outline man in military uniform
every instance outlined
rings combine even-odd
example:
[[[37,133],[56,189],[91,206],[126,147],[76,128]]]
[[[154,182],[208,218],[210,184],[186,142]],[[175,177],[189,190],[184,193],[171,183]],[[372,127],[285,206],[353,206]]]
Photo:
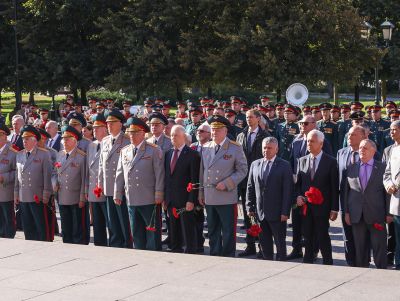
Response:
[[[114,110],[109,113],[106,120],[109,135],[104,138],[101,143],[101,152],[99,160],[99,166],[98,185],[101,189],[107,200],[107,205],[109,232],[109,246],[114,247],[132,248],[132,237],[130,229],[128,211],[125,198],[122,198],[121,204],[116,205],[113,198],[115,177],[119,156],[122,148],[129,144],[129,139],[122,131],[122,126],[125,121],[125,119],[119,110]]]
[[[341,116],[342,118],[337,122],[338,128],[338,149],[339,149],[343,148],[344,138],[347,133],[352,126],[352,120],[350,119],[350,115],[351,109],[349,105],[345,104],[344,104],[340,106],[341,112]]]
[[[278,156],[287,161],[290,161],[291,147],[292,143],[297,134],[299,134],[299,129],[298,125],[295,121],[297,117],[297,110],[291,105],[289,104],[285,106],[284,117],[286,118],[284,123],[278,125],[277,132],[277,139],[279,142],[279,151]]]
[[[84,115],[76,112],[72,112],[67,116],[68,124],[73,127],[79,132],[82,133],[82,129],[87,126],[87,123],[85,118]],[[83,151],[84,152],[88,151],[87,150],[88,145],[90,144],[91,140],[85,137],[81,137],[83,138],[79,140],[78,145],[77,147]]]
[[[93,116],[97,114],[96,105],[96,100],[92,98],[88,100],[89,108],[89,109],[84,112],[84,115],[87,121],[91,120]]]
[[[14,208],[14,190],[16,159],[17,151],[12,147],[11,143],[7,141],[7,137],[10,133],[10,131],[4,123],[0,123],[0,194],[0,238],[14,238],[16,231],[16,222]]]
[[[311,109],[312,115],[316,121],[317,122],[322,119],[322,114],[319,106],[312,106]]]
[[[330,117],[332,118],[330,118],[333,122],[337,123],[340,119],[340,115],[341,111],[340,107],[337,105],[332,105],[332,107],[330,111]]]
[[[276,117],[275,122],[276,123],[275,128],[276,128],[279,126],[277,125],[285,122],[284,114],[285,106],[283,103],[277,103],[275,106]]]
[[[130,138],[130,144],[122,149],[119,157],[114,189],[114,201],[119,206],[122,202],[122,198],[125,192],[128,205],[131,229],[135,246],[136,249],[161,250],[161,226],[160,221],[161,205],[164,198],[164,161],[163,154],[159,146],[149,142],[145,141],[145,133],[151,129],[141,120],[135,117],[133,117],[128,120],[126,131]]]
[[[193,143],[197,141],[196,134],[197,128],[201,125],[202,111],[201,107],[195,105],[190,108],[189,110],[189,114],[191,122],[191,123],[187,125],[185,129],[186,133],[190,135],[192,138],[192,143]]]
[[[148,139],[148,142],[155,144],[159,146],[163,152],[164,155],[172,146],[170,138],[165,135],[164,132],[165,127],[168,125],[168,119],[162,114],[158,112],[157,112],[150,114],[149,119],[150,128],[152,136],[152,137]]]
[[[82,138],[82,134],[72,126],[67,126],[64,130],[62,134],[64,149],[58,153],[55,168],[52,179],[53,189],[57,194],[57,200],[59,205],[61,221],[62,237],[64,243],[82,244],[88,244],[90,239],[90,228],[88,204],[86,200],[86,153],[77,148],[78,141]]]
[[[240,128],[245,128],[247,125],[246,120],[246,116],[241,111],[241,105],[243,104],[243,100],[239,97],[235,96],[231,96],[230,98],[231,102],[231,109],[235,111],[236,113],[236,115],[234,125],[238,126]]]
[[[238,194],[237,189],[238,184],[245,178],[248,170],[246,158],[241,145],[236,142],[227,139],[229,122],[226,118],[219,116],[213,116],[207,120],[212,130],[212,141],[205,145],[202,152],[202,162],[200,168],[200,181],[199,200],[200,204],[206,206],[210,249],[210,255],[217,256],[227,256],[234,257],[236,249],[236,233],[237,211]]]
[[[121,112],[126,120],[128,120],[131,116],[130,110],[131,106],[131,102],[127,100],[125,100],[122,102],[123,110],[121,110]]]
[[[391,101],[386,101],[384,105],[386,110],[386,115],[387,115],[385,119],[389,121],[390,119],[389,113],[393,110],[397,110],[397,106],[395,102]]]
[[[46,124],[49,120],[48,118],[49,110],[45,108],[40,108],[39,111],[40,117],[39,128],[40,128],[44,129]]]
[[[33,240],[50,241],[49,222],[46,207],[52,192],[51,178],[52,172],[52,167],[48,151],[37,146],[37,141],[41,139],[40,134],[37,129],[30,125],[23,127],[21,132],[25,149],[18,153],[16,159],[16,177],[14,189],[14,200],[15,204],[20,204],[21,216],[25,238],[28,240]]]
[[[236,140],[236,138],[240,132],[242,132],[243,129],[237,126],[235,122],[236,121],[237,113],[232,109],[226,109],[224,110],[225,118],[230,122],[230,126],[228,129],[228,138],[232,140]]]
[[[90,143],[87,150],[87,171],[86,188],[89,203],[92,207],[93,217],[93,224],[94,244],[97,246],[108,246],[107,231],[107,205],[105,195],[96,196],[93,192],[96,187],[98,178],[99,168],[99,159],[101,152],[101,141],[108,135],[106,119],[103,114],[97,114],[92,117],[93,125],[93,133],[96,140]]]
[[[58,224],[56,218],[56,209],[55,205],[54,194],[52,194],[47,205],[48,217],[50,232],[50,241],[54,241],[54,235],[55,233],[59,234]],[[42,128],[38,128],[38,130],[41,136],[41,138],[38,142],[38,147],[45,149],[49,152],[49,154],[51,161],[53,167],[57,159],[57,152],[56,150],[52,148],[47,146],[47,142],[51,135],[43,129]]]
[[[382,154],[385,148],[384,137],[385,130],[389,129],[390,127],[390,122],[386,120],[382,119],[381,113],[382,107],[379,105],[372,105],[374,106],[370,106],[372,119],[369,124],[371,132],[371,137],[374,142],[375,142],[377,146],[377,150]]]
[[[386,148],[394,143],[390,133],[390,128],[383,131],[383,139],[384,147]],[[400,110],[391,110],[389,113],[390,122],[392,122],[400,119]]]
[[[333,106],[329,103],[324,103],[320,105],[320,109],[322,113],[322,118],[321,120],[317,122],[317,129],[323,133],[326,140],[328,140],[332,148],[333,154],[335,157],[339,148],[338,145],[338,131],[337,124],[331,120],[330,112]]]

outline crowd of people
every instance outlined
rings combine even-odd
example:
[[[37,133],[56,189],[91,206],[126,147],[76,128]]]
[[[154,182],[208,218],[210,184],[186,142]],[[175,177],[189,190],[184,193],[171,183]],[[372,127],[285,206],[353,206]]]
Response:
[[[356,101],[338,106],[327,103],[299,108],[290,104],[274,103],[266,96],[261,96],[258,103],[251,107],[240,97],[232,96],[229,101],[217,101],[205,96],[196,101],[176,102],[177,110],[171,115],[172,103],[159,98],[146,99],[141,109],[133,110],[130,101],[124,101],[119,108],[113,100],[90,99],[88,108],[68,97],[60,106],[56,122],[49,119],[49,110],[42,108],[33,108],[27,104],[11,118],[12,129],[0,122],[0,237],[13,238],[18,228],[24,231],[25,239],[51,241],[58,232],[64,243],[89,244],[92,224],[94,245],[160,251],[164,243],[170,252],[204,253],[204,232],[206,224],[211,255],[235,257],[238,205],[242,207],[246,232],[246,249],[237,255],[242,257],[254,255],[265,260],[290,260],[302,258],[304,263],[314,263],[320,252],[324,264],[333,264],[331,240],[329,234],[330,221],[335,221],[341,215],[346,262],[349,266],[368,267],[372,257],[376,268],[387,268],[389,264],[400,270],[400,112],[394,102],[366,107]],[[293,232],[292,252],[287,254],[286,239],[289,216]],[[59,232],[56,217],[56,207],[60,212],[61,228]],[[162,241],[162,231],[168,235]]]

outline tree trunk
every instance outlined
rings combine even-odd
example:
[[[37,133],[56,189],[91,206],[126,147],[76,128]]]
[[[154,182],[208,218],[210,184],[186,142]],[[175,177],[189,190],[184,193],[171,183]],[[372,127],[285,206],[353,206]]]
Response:
[[[83,106],[87,106],[87,91],[85,87],[81,87],[81,102]]]
[[[178,101],[182,101],[182,97],[183,99],[181,88],[179,84],[177,82],[176,87],[176,98]]]
[[[387,82],[386,80],[382,80],[381,85],[381,98],[384,105],[386,103],[387,93]]]
[[[338,93],[338,86],[337,84],[333,84],[333,96],[334,104],[337,105],[339,104]]]
[[[329,97],[329,99],[334,99],[334,83],[329,81],[327,84],[327,88]]]
[[[210,99],[211,98],[213,93],[212,88],[210,85],[207,89],[207,95]]]
[[[2,98],[2,94],[1,93],[2,91],[2,87],[0,87],[0,106],[1,104]]]
[[[281,102],[282,92],[280,88],[278,88],[276,92],[276,102],[279,103]]]
[[[33,90],[32,92],[31,90],[29,93],[29,104],[31,105],[35,105],[34,94]]]
[[[74,101],[76,103],[78,101],[79,97],[77,88],[74,88],[72,89]]]
[[[140,102],[140,98],[142,98],[140,96],[141,94],[139,90],[136,90],[136,102],[139,106]]]
[[[356,84],[354,88],[354,101],[358,101],[357,102],[359,101],[360,92],[360,88],[358,84]]]

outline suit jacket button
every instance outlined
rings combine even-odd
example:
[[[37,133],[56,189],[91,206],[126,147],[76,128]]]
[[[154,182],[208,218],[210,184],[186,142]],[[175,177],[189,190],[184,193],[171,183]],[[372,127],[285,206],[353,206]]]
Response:
[[[215,171],[218,173],[219,173],[219,170]]]
[[[218,180],[218,177],[214,178],[217,180]]]
[[[139,186],[139,184],[136,184],[136,186]]]
[[[139,179],[139,177],[136,177],[136,179]]]

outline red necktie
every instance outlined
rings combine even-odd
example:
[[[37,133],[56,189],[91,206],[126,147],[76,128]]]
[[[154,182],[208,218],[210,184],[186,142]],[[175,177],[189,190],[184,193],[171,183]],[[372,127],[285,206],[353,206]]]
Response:
[[[175,149],[174,152],[172,160],[170,164],[171,175],[173,173],[176,163],[178,159],[178,157],[179,149]]]

